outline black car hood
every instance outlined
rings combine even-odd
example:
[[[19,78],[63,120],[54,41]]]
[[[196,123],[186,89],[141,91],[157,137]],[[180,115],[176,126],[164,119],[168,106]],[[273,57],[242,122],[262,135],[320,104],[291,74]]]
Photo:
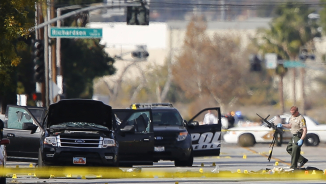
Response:
[[[62,100],[54,104],[51,104],[49,107],[48,117],[46,126],[49,127],[52,125],[56,125],[65,122],[88,122],[98,124],[109,128],[110,130],[112,127],[112,110],[111,106],[107,105],[100,101],[81,99],[71,99],[69,100]]]
[[[154,132],[182,132],[186,130],[186,128],[182,126],[170,126],[172,125],[166,126],[155,126],[154,124],[153,130],[154,128]]]

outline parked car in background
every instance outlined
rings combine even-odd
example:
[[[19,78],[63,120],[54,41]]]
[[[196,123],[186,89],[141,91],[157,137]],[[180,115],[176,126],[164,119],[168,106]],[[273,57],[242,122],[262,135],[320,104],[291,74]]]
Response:
[[[248,147],[253,146],[257,143],[271,143],[274,134],[274,130],[272,128],[268,128],[265,124],[252,122],[247,122],[244,124],[240,124],[236,127],[228,129],[225,133],[223,138],[226,143],[236,143],[241,146]],[[326,142],[326,125],[321,125],[315,120],[308,116],[304,116],[306,120],[307,130],[308,128],[308,133],[304,141],[306,146],[317,146],[321,142]],[[287,143],[291,139],[292,135],[289,129],[283,128],[283,143]],[[289,114],[285,114],[281,116],[283,122],[287,123],[291,115]],[[274,122],[275,116],[268,121],[270,122]],[[276,138],[280,141],[280,136]]]

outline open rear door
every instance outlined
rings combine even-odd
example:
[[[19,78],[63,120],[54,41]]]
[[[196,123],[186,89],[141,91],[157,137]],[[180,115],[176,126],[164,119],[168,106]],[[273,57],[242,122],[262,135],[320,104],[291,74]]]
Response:
[[[152,114],[151,109],[136,109],[138,110],[130,109],[112,109],[115,116],[117,124],[116,125],[116,137],[119,144],[119,162],[124,163],[128,165],[149,165],[153,164],[153,159],[152,157],[154,149],[154,136],[152,120]]]
[[[213,107],[211,108],[207,108],[202,110],[187,122],[187,128],[189,133],[191,134],[193,151],[194,156],[220,156],[221,140],[221,115],[219,107]]]
[[[9,159],[16,157],[20,157],[22,159],[30,159],[38,157],[38,152],[40,144],[40,138],[43,130],[41,124],[46,112],[46,108],[40,107],[32,107],[12,105],[8,105],[6,112],[6,120],[5,127],[3,131],[4,138],[8,138],[10,140],[10,144],[6,148],[7,154]],[[31,130],[26,129],[23,125],[25,123],[29,123],[37,126],[36,132],[31,135]]]

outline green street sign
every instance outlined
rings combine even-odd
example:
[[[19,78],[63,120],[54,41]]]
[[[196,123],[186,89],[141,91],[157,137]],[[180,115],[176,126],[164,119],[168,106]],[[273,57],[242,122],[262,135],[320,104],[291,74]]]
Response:
[[[51,27],[50,29],[50,33],[49,37],[54,38],[102,38],[102,28],[87,28],[69,27],[64,27],[60,28],[56,27]]]
[[[284,61],[283,64],[284,67],[289,68],[301,67],[305,67],[305,63],[304,63],[300,61]]]

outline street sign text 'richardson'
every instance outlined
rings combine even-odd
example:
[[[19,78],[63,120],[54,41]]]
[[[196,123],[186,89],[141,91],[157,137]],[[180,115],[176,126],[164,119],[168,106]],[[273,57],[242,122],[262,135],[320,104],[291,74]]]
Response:
[[[102,28],[79,28],[67,27],[65,28],[51,27],[49,36],[52,38],[102,38]]]

